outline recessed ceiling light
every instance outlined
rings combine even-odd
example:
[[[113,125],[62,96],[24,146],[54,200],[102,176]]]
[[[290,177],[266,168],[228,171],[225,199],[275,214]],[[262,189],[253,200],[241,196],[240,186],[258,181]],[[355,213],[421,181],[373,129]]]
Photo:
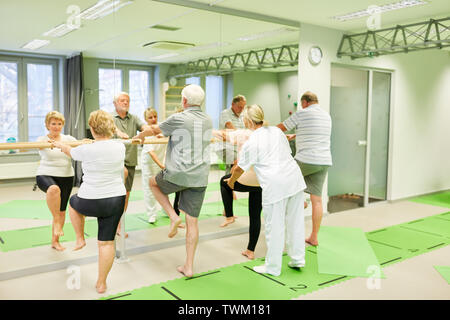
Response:
[[[415,6],[420,5],[428,4],[428,2],[421,0],[405,0],[394,3],[379,6],[375,6],[371,9],[367,9],[354,12],[342,15],[332,17],[332,18],[341,21],[345,21],[365,17],[370,15],[374,13],[382,13],[395,10],[402,9]]]
[[[132,3],[134,1],[126,1],[122,2],[122,0],[99,0],[95,5],[90,7],[83,11],[77,16],[80,18],[89,20],[93,20],[104,17],[118,10],[123,7]]]
[[[168,58],[180,55],[177,53],[168,53],[166,54],[165,54],[157,56],[150,57],[150,60],[159,60]]]
[[[259,39],[269,37],[277,36],[284,33],[293,32],[298,32],[298,29],[284,27],[278,29],[264,32],[250,35],[237,38],[237,40],[244,41],[250,41]]]
[[[51,41],[47,40],[36,39],[28,43],[23,46],[21,47],[25,49],[35,50],[49,44],[50,42]]]
[[[43,36],[54,37],[60,37],[68,33],[77,29],[79,29],[74,27],[70,27],[66,24],[64,23],[44,33]]]

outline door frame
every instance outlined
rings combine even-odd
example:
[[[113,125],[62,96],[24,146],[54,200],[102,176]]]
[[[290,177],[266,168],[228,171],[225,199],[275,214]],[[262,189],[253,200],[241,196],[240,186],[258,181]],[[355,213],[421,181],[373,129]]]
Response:
[[[365,160],[364,189],[364,198],[363,207],[375,204],[384,203],[392,199],[392,180],[393,176],[392,167],[392,161],[393,141],[394,113],[395,107],[393,109],[395,93],[395,86],[393,85],[395,80],[395,70],[391,69],[377,68],[373,67],[338,63],[331,63],[330,73],[332,72],[332,68],[335,67],[354,69],[368,72],[367,112],[366,139],[367,143],[366,147]],[[371,131],[371,119],[372,97],[373,71],[377,72],[388,73],[391,75],[390,82],[389,113],[389,123],[388,128],[389,132],[388,137],[388,148],[387,171],[386,200],[373,203],[369,203],[370,169],[370,153]],[[330,84],[330,91],[331,89],[331,82]]]

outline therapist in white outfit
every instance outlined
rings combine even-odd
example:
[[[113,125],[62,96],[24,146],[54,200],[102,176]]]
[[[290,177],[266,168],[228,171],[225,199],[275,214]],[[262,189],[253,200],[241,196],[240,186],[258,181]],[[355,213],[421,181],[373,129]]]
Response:
[[[264,265],[254,267],[253,270],[259,273],[265,273],[277,276],[281,275],[282,257],[286,235],[287,252],[291,260],[287,265],[292,268],[299,268],[305,266],[304,222],[303,191],[306,187],[301,171],[291,154],[291,150],[286,136],[279,128],[264,126],[264,114],[262,108],[256,104],[244,107],[243,118],[245,126],[253,132],[242,148],[237,166],[228,182],[229,187],[233,188],[236,181],[243,173],[253,167],[262,189],[262,204],[264,217],[267,251]]]
[[[167,144],[144,144],[141,155],[142,181],[144,195],[145,205],[149,223],[155,223],[157,219],[157,213],[159,210],[159,206],[150,188],[149,182],[150,178],[156,176],[160,171],[165,169],[164,164]],[[148,125],[157,125],[158,116],[156,110],[152,108],[147,108],[144,113],[144,117]],[[146,137],[146,139],[154,139],[154,137]]]

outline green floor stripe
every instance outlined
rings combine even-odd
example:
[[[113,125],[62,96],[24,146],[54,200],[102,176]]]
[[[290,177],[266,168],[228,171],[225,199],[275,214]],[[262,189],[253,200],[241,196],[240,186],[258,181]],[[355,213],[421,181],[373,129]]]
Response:
[[[439,273],[447,282],[450,286],[450,266],[434,266],[434,267]]]
[[[450,191],[446,191],[445,192],[435,193],[435,194],[420,196],[409,200],[411,201],[426,204],[450,208]]]
[[[373,265],[380,270],[380,264],[362,229],[357,228],[322,226],[318,235],[318,240],[321,245],[318,246],[319,270],[320,273],[365,277],[372,277],[372,273],[368,272]],[[382,273],[380,277],[385,277]]]
[[[289,258],[284,254],[282,271],[279,277],[257,274],[250,269],[254,266],[264,264],[264,258],[214,270],[194,275],[194,279],[180,278],[122,293],[111,296],[105,299],[131,300],[150,299],[171,300],[175,299],[206,300],[260,300],[271,299],[284,300],[294,298],[354,278],[353,276],[327,274],[319,273],[318,256],[319,247],[306,247],[306,267],[299,269],[292,269],[287,266]],[[414,227],[436,231],[436,219],[442,219],[442,214],[369,232],[365,234],[374,253],[382,268],[404,260],[442,247],[450,243],[447,237],[427,234],[420,230],[404,229],[406,225],[420,223]],[[336,239],[330,239],[327,241],[336,241]]]

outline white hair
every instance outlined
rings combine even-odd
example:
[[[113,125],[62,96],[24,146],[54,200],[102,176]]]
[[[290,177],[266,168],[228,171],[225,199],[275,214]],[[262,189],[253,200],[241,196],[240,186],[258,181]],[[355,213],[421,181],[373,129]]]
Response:
[[[190,106],[201,106],[204,100],[205,94],[204,90],[199,86],[194,84],[190,84],[184,88],[183,89],[181,93],[182,97],[187,99],[187,105]]]
[[[127,98],[130,98],[129,94],[126,92],[121,92],[117,93],[114,97],[113,101],[116,102],[120,96],[125,95],[129,97]]]

